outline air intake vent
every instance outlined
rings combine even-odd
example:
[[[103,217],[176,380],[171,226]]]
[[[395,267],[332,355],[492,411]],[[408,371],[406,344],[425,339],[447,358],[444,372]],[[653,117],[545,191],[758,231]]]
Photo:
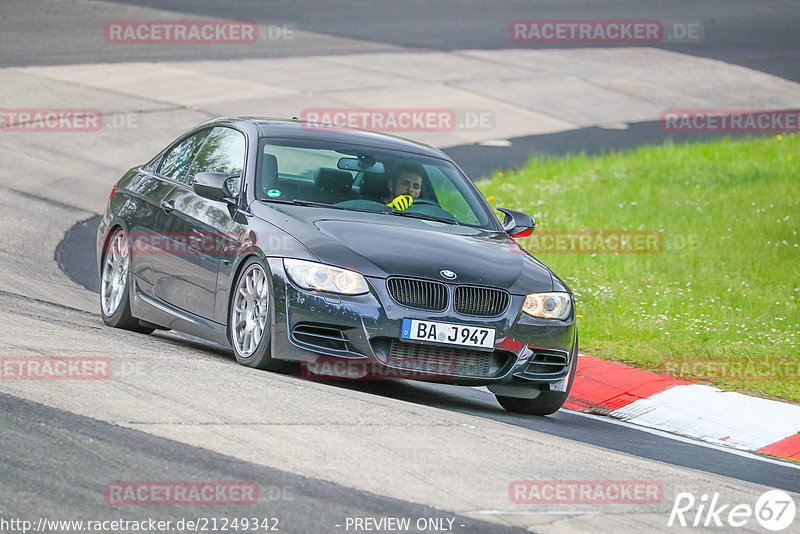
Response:
[[[530,359],[528,364],[525,369],[525,372],[540,375],[550,375],[562,373],[567,365],[568,357],[564,354],[560,354],[540,352],[536,352]]]
[[[476,350],[407,343],[396,340],[392,340],[387,361],[388,365],[399,368],[433,373],[445,378],[453,375],[482,377],[491,375],[492,353]]]
[[[448,291],[445,285],[437,282],[414,279],[402,278],[390,278],[387,282],[390,294],[395,301],[404,306],[419,309],[433,311],[443,311],[447,308],[448,300]]]
[[[310,345],[319,350],[349,351],[348,342],[341,329],[337,328],[305,323],[301,323],[294,327],[292,333],[296,341]]]
[[[458,313],[469,316],[492,317],[500,315],[508,308],[510,301],[510,296],[505,290],[473,286],[458,286],[455,291],[454,304],[455,309]]]

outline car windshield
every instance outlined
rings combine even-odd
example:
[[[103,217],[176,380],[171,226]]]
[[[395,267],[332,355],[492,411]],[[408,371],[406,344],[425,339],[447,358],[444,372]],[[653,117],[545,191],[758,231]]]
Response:
[[[451,163],[445,160],[404,152],[342,144],[330,141],[317,141],[294,139],[265,139],[260,146],[255,196],[262,202],[284,203],[391,214],[496,230],[498,224],[487,204],[473,184]],[[402,201],[392,202],[399,197],[411,197],[410,207]]]

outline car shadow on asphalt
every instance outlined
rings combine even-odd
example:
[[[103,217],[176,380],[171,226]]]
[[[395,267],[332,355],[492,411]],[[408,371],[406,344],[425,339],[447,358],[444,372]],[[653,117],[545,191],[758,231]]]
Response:
[[[350,381],[317,379],[304,377],[303,378],[335,387],[356,391],[433,407],[442,408],[458,411],[466,411],[472,414],[489,415],[503,412],[499,405],[495,406],[494,400],[486,395],[486,400],[479,398],[471,398],[463,396],[465,386],[456,386],[404,380],[354,380]]]
[[[185,334],[169,330],[156,330],[152,336],[177,347],[189,348],[210,353],[224,357],[229,360],[235,362],[234,354],[232,349],[206,340]]]
[[[552,425],[569,426],[580,423],[562,412],[547,417],[509,413],[499,406],[491,395],[471,387],[410,380],[394,379],[371,380],[359,379],[351,380],[333,379],[321,376],[317,377],[302,372],[299,363],[289,370],[280,374],[324,385],[451,411],[488,418],[497,421],[527,427],[544,428]],[[188,348],[212,357],[221,357],[237,366],[232,349],[227,347],[186,334],[172,331],[158,330],[153,335],[162,341],[176,347]]]

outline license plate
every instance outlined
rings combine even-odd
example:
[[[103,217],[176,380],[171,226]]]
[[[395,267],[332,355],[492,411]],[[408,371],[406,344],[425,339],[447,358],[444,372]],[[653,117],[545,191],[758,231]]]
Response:
[[[491,349],[494,348],[495,329],[482,327],[409,319],[404,319],[400,338],[412,340],[425,341],[447,344]]]

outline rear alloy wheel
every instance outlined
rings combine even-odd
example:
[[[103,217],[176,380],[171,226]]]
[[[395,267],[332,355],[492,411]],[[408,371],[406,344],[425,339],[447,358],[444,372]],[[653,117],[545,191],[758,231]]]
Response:
[[[578,352],[577,339],[569,373],[570,377],[565,392],[552,390],[542,391],[537,397],[532,399],[509,397],[496,395],[497,402],[505,409],[510,412],[542,416],[550,415],[558,411],[566,401],[572,386],[577,366]]]
[[[155,329],[141,324],[131,313],[129,280],[130,250],[126,233],[121,229],[117,229],[112,235],[104,252],[101,277],[101,316],[106,325],[147,334],[152,333]]]
[[[287,362],[276,360],[271,357],[272,294],[268,272],[258,259],[253,258],[246,261],[235,283],[229,313],[229,335],[236,359],[242,365],[258,369],[276,371],[286,371],[289,366]]]

